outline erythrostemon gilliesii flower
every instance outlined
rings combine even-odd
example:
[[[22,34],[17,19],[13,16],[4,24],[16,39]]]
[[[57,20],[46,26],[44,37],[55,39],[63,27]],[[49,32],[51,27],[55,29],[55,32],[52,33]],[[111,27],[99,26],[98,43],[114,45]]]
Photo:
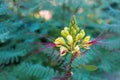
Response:
[[[72,55],[75,54],[80,57],[81,53],[82,53],[81,50],[81,49],[84,50],[82,49],[86,50],[90,49],[90,47],[93,43],[93,41],[90,41],[90,36],[86,36],[84,29],[79,29],[79,28],[76,22],[75,16],[73,16],[70,22],[70,23],[69,27],[65,27],[62,31],[61,29],[61,36],[56,39],[55,40],[54,42],[56,46],[60,48],[60,56],[64,56],[68,53]]]
[[[63,37],[59,37],[55,40],[54,44],[55,43],[57,47],[58,45],[58,47],[62,45],[65,45],[66,44],[64,38]]]
[[[62,46],[60,48],[60,56],[62,56],[66,55],[66,54],[68,50],[66,47]]]
[[[68,53],[71,57],[70,60],[68,67],[71,68],[71,65],[73,61],[76,57],[77,56],[79,58],[87,51],[89,50],[91,45],[93,44],[100,43],[100,41],[98,41],[102,38],[97,38],[93,40],[90,40],[91,37],[85,33],[84,29],[80,29],[77,24],[75,18],[75,16],[73,16],[70,22],[70,23],[69,27],[65,27],[62,31],[61,29],[61,36],[59,36],[59,37],[55,39],[54,43],[39,43],[45,45],[46,45],[46,47],[39,50],[40,51],[44,50],[44,49],[52,47],[55,48],[53,47],[58,47],[59,51],[59,54],[57,58],[60,56],[62,57],[67,56]],[[93,66],[83,65],[81,66],[89,70],[94,70],[97,68]],[[51,52],[54,53],[54,52],[55,51]],[[37,44],[39,44],[38,42]],[[69,59],[69,56],[68,57]]]
[[[86,36],[83,40],[81,44],[84,48],[89,49],[89,46],[92,44],[88,44],[89,40],[90,40],[90,36]]]
[[[100,39],[95,39],[91,41],[90,38],[92,38],[88,35],[86,33],[84,30],[85,29],[80,29],[77,24],[76,21],[75,16],[73,16],[70,22],[70,23],[69,27],[65,27],[62,31],[61,29],[61,36],[60,36],[54,40],[54,43],[49,44],[46,46],[47,48],[52,47],[58,47],[59,51],[59,53],[58,57],[62,56],[61,57],[67,56],[67,57],[63,59],[66,59],[70,57],[68,56],[66,55],[69,54],[71,58],[70,58],[70,62],[68,64],[68,68],[71,68],[67,70],[71,70],[72,66],[71,65],[73,61],[76,57],[80,58],[82,54],[83,55],[87,50],[89,50],[91,45],[99,42],[97,41]],[[90,66],[82,65],[82,67],[89,69],[91,69],[91,67],[92,67],[92,71],[93,69],[93,67],[95,68],[94,66]]]

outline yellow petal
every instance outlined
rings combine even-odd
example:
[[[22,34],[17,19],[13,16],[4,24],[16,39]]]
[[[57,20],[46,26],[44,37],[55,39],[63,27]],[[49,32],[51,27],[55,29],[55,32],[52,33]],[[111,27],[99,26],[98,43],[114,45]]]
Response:
[[[91,44],[85,44],[82,46],[86,49],[90,49]]]
[[[68,44],[71,45],[72,45],[73,41],[73,39],[71,35],[68,35],[67,38]]]
[[[68,50],[66,47],[62,46],[60,48],[60,56],[62,56],[66,55],[66,53]]]
[[[79,51],[79,49],[80,49],[78,45],[75,47],[75,51]]]
[[[91,49],[88,47],[92,45],[90,44],[86,44],[89,42],[90,38],[90,36],[86,36],[82,42],[83,43],[81,43],[84,48],[87,49]]]
[[[54,43],[59,46],[60,45],[65,45],[65,41],[63,37],[58,37],[55,41]]]
[[[79,60],[80,58],[80,54],[81,56],[80,52],[81,53],[79,49],[80,49],[78,45],[75,47],[75,51],[77,54]]]
[[[80,41],[80,39],[82,39],[85,35],[85,33],[83,29],[79,32],[81,33],[78,33],[76,37],[76,41]]]
[[[82,44],[86,44],[88,41],[89,43],[90,37],[91,36],[87,36],[83,39]]]

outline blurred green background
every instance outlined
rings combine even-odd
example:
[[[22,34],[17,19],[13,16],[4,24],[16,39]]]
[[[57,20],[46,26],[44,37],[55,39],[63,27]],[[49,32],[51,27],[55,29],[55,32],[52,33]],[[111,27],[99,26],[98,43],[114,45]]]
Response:
[[[94,71],[90,71],[86,70],[83,68],[74,68],[72,72],[73,74],[70,80],[120,80],[120,0],[0,0],[0,80],[65,80],[61,78],[64,76],[65,72],[63,68],[67,64],[69,60],[69,56],[68,55],[68,59],[61,57],[58,61],[57,58],[58,53],[59,55],[59,50],[55,48],[55,52],[53,56],[52,54],[53,48],[49,48],[48,49],[46,45],[38,44],[34,44],[34,42],[47,42],[45,43],[53,42],[56,38],[60,36],[60,32],[65,26],[69,26],[70,18],[71,20],[72,15],[76,15],[77,24],[79,25],[80,29],[85,29],[86,34],[91,36],[91,40],[97,37],[98,36],[102,36],[103,38],[102,43],[100,44],[93,45],[90,50],[79,59],[76,58],[73,62],[73,65],[76,66],[82,64],[94,65],[98,67],[98,69]],[[58,79],[54,79],[55,77],[59,77]],[[40,52],[41,49],[45,49],[41,51]]]

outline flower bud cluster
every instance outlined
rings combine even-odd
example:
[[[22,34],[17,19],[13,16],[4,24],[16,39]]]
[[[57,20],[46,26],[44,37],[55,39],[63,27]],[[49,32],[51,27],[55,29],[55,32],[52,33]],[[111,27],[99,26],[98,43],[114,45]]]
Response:
[[[65,27],[62,31],[61,29],[61,37],[58,37],[57,40],[56,38],[54,42],[56,46],[60,48],[60,56],[63,56],[67,54],[67,53],[71,53],[72,54],[77,53],[77,56],[80,56],[81,52],[80,49],[83,49],[81,48],[86,49],[91,49],[89,47],[93,44],[88,44],[90,41],[90,36],[85,36],[85,32],[84,29],[82,29],[80,30],[76,23],[75,16],[73,16],[71,22],[70,21],[70,26],[69,27]]]

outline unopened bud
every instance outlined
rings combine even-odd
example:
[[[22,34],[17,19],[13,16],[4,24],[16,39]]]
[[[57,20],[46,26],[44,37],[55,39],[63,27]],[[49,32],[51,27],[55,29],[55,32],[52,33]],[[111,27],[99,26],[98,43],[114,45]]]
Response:
[[[71,45],[72,45],[73,41],[73,39],[71,35],[68,35],[67,38],[68,44]]]
[[[64,30],[61,31],[61,35],[64,37],[67,37],[69,34],[68,28],[66,27],[65,26]]]
[[[73,27],[72,32],[73,37],[75,34],[76,36],[76,31]]]
[[[61,45],[65,45],[65,41],[63,37],[58,37],[55,41],[54,43],[58,46]]]
[[[76,39],[78,41],[84,37],[85,35],[85,33],[83,29],[80,31],[81,32],[77,34]]]
[[[87,36],[83,39],[82,44],[86,44],[88,41],[89,43],[90,37],[91,36]]]

